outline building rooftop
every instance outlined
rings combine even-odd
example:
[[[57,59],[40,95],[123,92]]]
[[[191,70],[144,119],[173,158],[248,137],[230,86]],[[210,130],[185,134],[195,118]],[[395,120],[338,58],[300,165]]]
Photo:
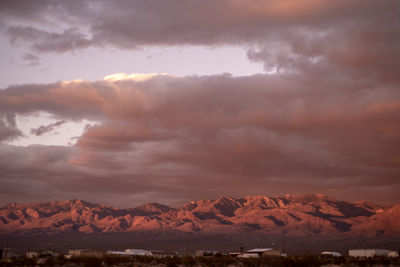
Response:
[[[261,253],[272,250],[274,248],[257,248],[249,250],[248,249],[247,253]]]

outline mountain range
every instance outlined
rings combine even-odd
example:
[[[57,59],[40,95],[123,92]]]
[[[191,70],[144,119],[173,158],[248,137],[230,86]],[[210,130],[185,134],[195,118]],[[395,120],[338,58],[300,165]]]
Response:
[[[157,203],[149,203],[133,208],[122,209],[102,204],[96,204],[77,199],[64,201],[21,204],[10,203],[0,209],[0,235],[12,234],[38,236],[42,235],[50,236],[59,234],[78,233],[112,233],[141,232],[176,235],[182,234],[207,235],[214,235],[223,234],[228,235],[253,234],[298,237],[306,236],[311,237],[334,238],[400,238],[400,204],[389,206],[381,206],[366,201],[354,202],[349,202],[337,200],[324,195],[305,195],[296,197],[289,195],[278,197],[256,196],[248,196],[240,198],[226,197],[221,197],[215,200],[205,200],[193,201],[177,208],[173,208]]]

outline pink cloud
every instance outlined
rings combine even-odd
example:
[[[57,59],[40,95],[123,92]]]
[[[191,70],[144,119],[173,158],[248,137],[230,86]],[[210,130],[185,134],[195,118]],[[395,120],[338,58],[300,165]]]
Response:
[[[398,163],[399,153],[395,146],[399,141],[397,122],[399,91],[394,87],[379,84],[379,80],[358,82],[346,77],[336,81],[298,74],[282,74],[278,75],[258,75],[247,77],[234,77],[223,75],[178,78],[163,76],[140,82],[134,80],[81,82],[30,86],[23,85],[2,90],[1,99],[3,112],[24,113],[44,110],[58,117],[80,119],[95,117],[100,124],[88,128],[74,147],[52,151],[61,155],[63,160],[57,163],[60,169],[54,170],[53,163],[40,161],[32,165],[23,160],[20,167],[3,173],[1,180],[7,180],[7,173],[17,177],[18,181],[35,185],[43,179],[41,175],[51,173],[48,183],[60,195],[69,195],[67,188],[75,184],[82,184],[81,190],[88,190],[90,183],[98,193],[86,192],[94,198],[106,194],[109,185],[112,189],[109,194],[128,194],[127,187],[136,186],[143,194],[161,194],[166,202],[179,202],[174,195],[183,190],[189,194],[181,197],[186,201],[193,195],[212,197],[224,194],[247,194],[304,193],[312,191],[325,192],[348,199],[375,198],[371,193],[366,195],[347,189],[347,196],[342,195],[342,188],[370,187],[365,192],[370,192],[374,186],[397,188],[399,169]],[[13,152],[12,146],[2,146],[4,157]],[[388,193],[388,201],[398,201],[397,194]],[[42,146],[39,150],[46,154],[47,148]],[[28,179],[27,172],[33,173]],[[121,185],[113,186],[116,181]],[[34,148],[24,148],[28,151]]]

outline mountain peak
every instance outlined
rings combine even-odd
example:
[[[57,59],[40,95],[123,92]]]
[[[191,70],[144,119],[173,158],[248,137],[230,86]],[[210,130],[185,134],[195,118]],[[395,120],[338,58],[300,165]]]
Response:
[[[331,201],[338,201],[334,199],[327,196],[323,194],[304,194],[293,198],[292,200],[298,202],[302,202],[300,203],[307,204],[312,202]]]
[[[102,204],[97,204],[89,202],[79,199],[70,199],[72,200],[62,201],[60,202],[63,203],[64,203],[70,206],[70,207],[79,208],[77,209],[86,208],[92,208],[100,206],[102,206]],[[50,204],[57,205],[58,202],[50,202]]]
[[[384,207],[364,202],[349,202],[336,200],[320,194],[295,197],[286,195],[281,197],[255,196],[248,196],[241,198],[227,197],[223,196],[215,200],[203,200],[193,201],[181,207],[176,209],[154,202],[147,203],[135,208],[119,209],[107,205],[90,203],[83,200],[77,199],[55,202],[50,202],[19,204],[11,203],[0,209],[0,233],[33,233],[37,232],[51,234],[66,232],[109,232],[150,231],[199,233],[236,233],[257,232],[261,234],[284,234],[288,236],[332,236],[340,234],[349,237],[359,236],[368,233],[400,235],[397,230],[391,228],[397,228],[400,209],[400,204],[389,207]]]
[[[154,202],[148,202],[150,203],[146,203],[135,208],[135,210],[140,210],[145,212],[149,212],[164,213],[169,211],[173,209],[172,208],[168,206]]]

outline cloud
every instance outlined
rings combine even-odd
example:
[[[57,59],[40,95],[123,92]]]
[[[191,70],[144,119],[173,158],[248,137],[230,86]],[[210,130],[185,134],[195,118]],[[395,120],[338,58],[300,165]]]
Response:
[[[22,58],[24,60],[28,62],[30,67],[31,66],[38,65],[39,63],[39,58],[38,56],[31,53],[25,53]]]
[[[99,47],[110,46],[127,49],[135,49],[142,46],[153,45],[235,45],[264,44],[273,41],[278,37],[282,43],[292,45],[291,34],[299,32],[309,32],[312,39],[317,40],[326,33],[332,31],[345,33],[346,30],[350,30],[349,34],[356,33],[360,30],[380,29],[384,30],[387,25],[395,25],[399,22],[398,13],[400,6],[396,1],[385,0],[378,3],[372,0],[364,1],[329,1],[321,0],[287,1],[283,2],[278,0],[268,1],[249,0],[245,1],[227,0],[217,2],[210,0],[199,2],[194,0],[184,1],[169,0],[155,4],[151,1],[116,1],[111,4],[107,1],[72,1],[64,2],[42,1],[33,6],[25,1],[18,1],[2,9],[3,15],[10,18],[6,23],[10,40],[31,45],[34,50],[44,52],[63,52],[95,46]],[[33,26],[22,26],[14,21],[28,22]],[[52,29],[51,25],[58,25],[58,29]]]
[[[17,124],[16,126],[15,114],[11,113],[1,114],[0,112],[0,142],[13,140],[18,138],[22,136],[22,132],[18,129]]]
[[[86,38],[83,33],[78,32],[76,28],[70,28],[63,31],[59,33],[57,32],[49,32],[42,30],[36,29],[32,27],[28,26],[12,26],[7,29],[7,35],[9,36],[11,44],[16,45],[26,43],[32,43],[33,51],[40,52],[63,52],[70,51],[87,48],[91,45],[91,41]]]
[[[325,76],[328,74],[336,73],[337,76],[348,75],[353,78],[364,79],[368,79],[368,77],[378,78],[382,83],[399,83],[398,75],[395,70],[400,67],[399,63],[396,59],[400,54],[400,36],[396,33],[400,32],[400,28],[399,23],[393,21],[393,26],[386,27],[387,24],[381,24],[345,25],[316,36],[315,32],[309,31],[290,32],[283,41],[278,36],[273,43],[265,43],[256,48],[248,49],[248,58],[256,62],[262,62],[266,71],[291,72],[301,72],[304,74],[314,76]]]
[[[385,203],[399,201],[397,193],[400,155],[395,144],[399,143],[400,129],[397,122],[400,114],[400,94],[397,86],[380,82],[378,77],[359,81],[345,75],[339,77],[335,72],[318,78],[295,72],[281,74],[234,77],[227,75],[175,77],[160,75],[144,80],[127,79],[65,82],[61,83],[13,86],[0,91],[0,105],[2,112],[24,114],[45,111],[62,120],[96,118],[98,124],[89,126],[73,147],[59,149],[43,147],[29,147],[16,150],[11,146],[3,146],[1,162],[6,165],[0,179],[10,182],[9,177],[15,177],[14,183],[29,184],[54,192],[54,198],[68,198],[79,193],[93,200],[125,198],[127,202],[157,200],[165,203],[176,204],[195,198],[212,198],[222,195],[277,194],[316,192],[328,193],[333,196],[353,200],[365,199],[382,201],[381,197],[373,195],[376,186],[387,192]],[[42,153],[45,159],[32,161],[29,155]],[[23,155],[19,163],[8,164],[9,159]],[[61,160],[45,162],[47,157]]]
[[[199,2],[194,0],[184,1],[168,0],[155,4],[151,1],[116,1],[111,4],[107,1],[40,1],[33,5],[24,0],[19,0],[0,8],[0,13],[3,17],[4,33],[12,44],[22,46],[30,51],[23,57],[36,64],[40,53],[63,53],[95,47],[100,48],[110,47],[122,49],[139,49],[150,46],[207,46],[211,47],[229,45],[245,47],[249,60],[262,63],[268,72],[307,72],[307,75],[319,76],[335,72],[337,76],[348,75],[361,79],[376,76],[383,82],[396,83],[400,82],[396,70],[400,67],[397,59],[400,55],[400,19],[398,15],[400,11],[400,5],[397,1],[387,0],[377,2],[372,0],[338,1],[315,0],[291,1],[226,0],[217,2],[210,0]]]
[[[180,203],[197,198],[217,197],[221,195],[266,194],[273,195],[291,193],[319,192],[351,200],[364,199],[398,203],[400,156],[396,145],[400,143],[400,98],[398,73],[400,52],[399,1],[347,0],[263,1],[254,0],[194,1],[116,1],[111,3],[106,1],[38,1],[34,5],[21,0],[0,8],[4,32],[13,44],[26,47],[33,56],[39,53],[64,53],[94,47],[114,47],[122,49],[138,49],[149,46],[217,46],[232,45],[244,47],[250,60],[262,63],[268,74],[239,77],[225,75],[177,77],[157,74],[116,74],[97,81],[72,81],[47,84],[27,84],[11,86],[0,91],[0,113],[26,115],[41,111],[50,113],[59,121],[88,119],[99,123],[88,127],[72,148],[29,147],[19,148],[2,145],[0,161],[3,169],[0,179],[10,187],[21,185],[21,192],[14,195],[24,198],[22,189],[32,185],[36,194],[33,198],[45,198],[44,190],[54,192],[52,197],[68,198],[78,191],[92,200],[123,198],[130,203],[139,199],[147,201],[157,200],[167,203]],[[16,139],[20,134],[12,120],[0,119],[0,140]],[[57,161],[39,161],[31,158],[38,153]],[[21,159],[10,165],[11,158]],[[385,201],[380,195],[385,191]]]
[[[61,126],[62,125],[67,122],[64,120],[60,121],[57,121],[57,122],[44,126],[46,125],[43,125],[35,129],[36,128],[31,129],[31,134],[33,134],[37,136],[40,136],[44,134],[52,131],[57,127]]]
[[[136,73],[129,74],[123,73],[114,73],[116,74],[111,74],[104,77],[104,80],[111,81],[115,81],[131,79],[137,81],[143,81],[148,80],[154,77],[162,75],[167,76],[171,76],[166,73],[146,73],[148,74]]]
[[[107,102],[106,98],[108,93],[114,91],[107,88],[110,84],[99,82],[97,89],[89,82],[60,82],[56,83],[44,85],[37,84],[35,85],[31,84],[16,86],[12,86],[0,91],[0,112],[14,110],[21,114],[29,114],[39,110],[59,114],[70,119],[79,119],[83,116],[95,118],[102,115],[102,109],[106,108]],[[70,108],[73,104],[73,109]]]

